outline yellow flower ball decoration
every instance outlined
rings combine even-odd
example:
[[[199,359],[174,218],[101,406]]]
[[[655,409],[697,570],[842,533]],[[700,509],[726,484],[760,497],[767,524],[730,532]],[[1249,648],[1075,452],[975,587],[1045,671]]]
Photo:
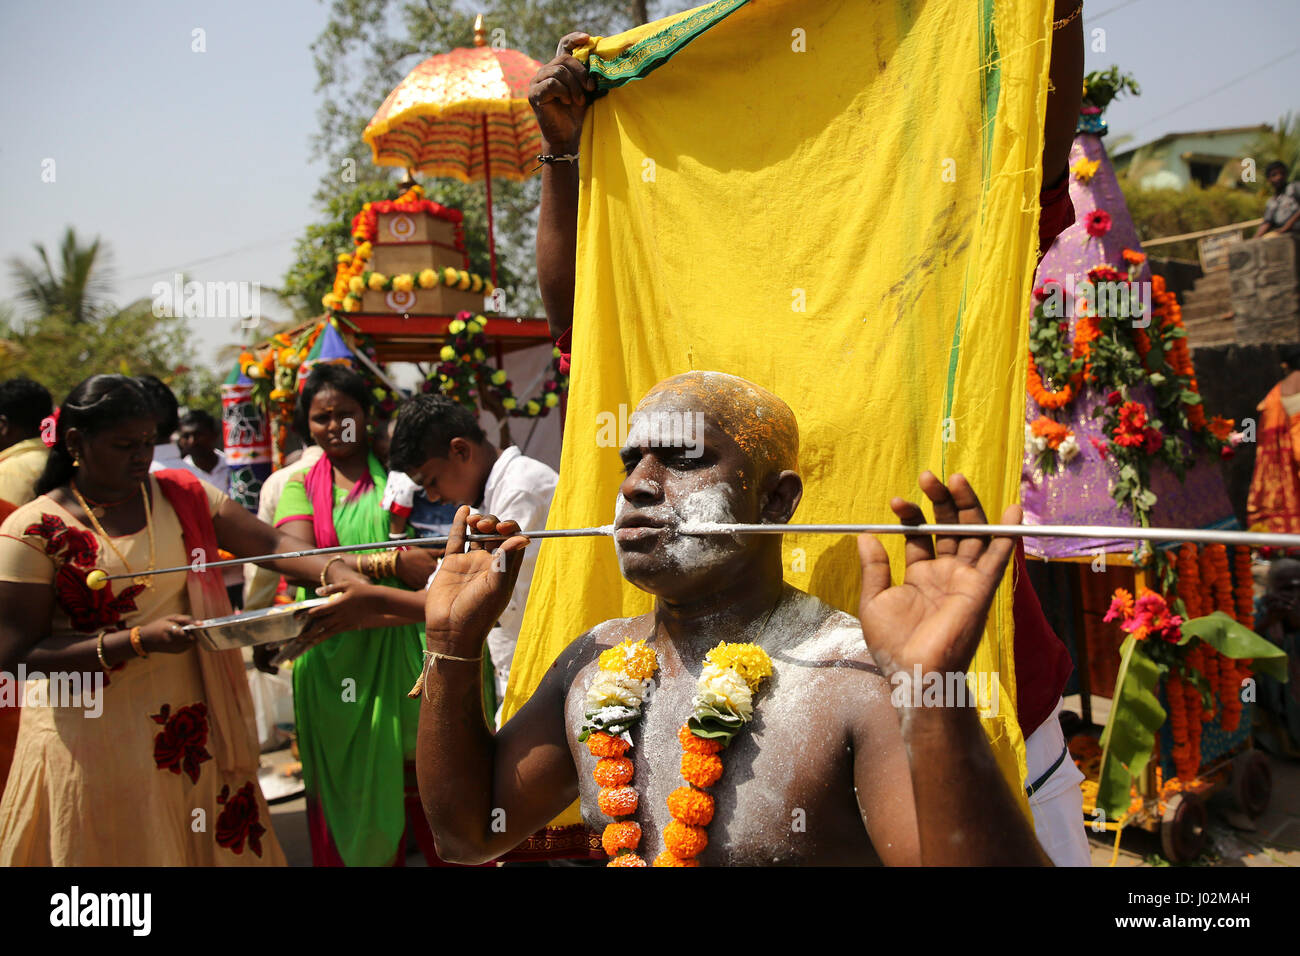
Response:
[[[380,273],[376,272],[371,272],[367,281],[367,287],[372,291],[383,291],[388,281],[387,277]]]
[[[624,671],[635,680],[648,680],[657,671],[657,657],[655,651],[642,640],[634,642],[627,639],[601,653],[598,660],[598,669],[609,672]]]
[[[432,268],[428,268],[421,271],[418,276],[418,283],[421,288],[426,289],[430,289],[434,287],[438,284],[438,275]]]
[[[415,281],[413,276],[409,274],[401,274],[393,277],[392,282],[393,289],[400,292],[409,292],[413,291]]]
[[[770,658],[762,648],[752,643],[741,644],[722,642],[706,654],[706,661],[719,667],[735,670],[746,682],[752,691],[756,691],[763,680],[772,675],[772,666]]]
[[[348,281],[348,291],[354,295],[361,295],[365,289],[365,283],[360,276],[352,276]]]

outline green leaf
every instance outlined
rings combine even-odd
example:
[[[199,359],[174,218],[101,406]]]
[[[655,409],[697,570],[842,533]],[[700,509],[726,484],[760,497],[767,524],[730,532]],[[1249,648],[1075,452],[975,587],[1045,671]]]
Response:
[[[1223,612],[1215,610],[1212,614],[1184,622],[1181,629],[1183,639],[1178,643],[1183,644],[1197,637],[1224,656],[1235,659],[1253,659],[1253,668],[1285,683],[1288,677],[1285,651]]]
[[[1129,635],[1121,646],[1121,660],[1115,683],[1116,692],[1101,742],[1103,749],[1097,804],[1109,820],[1117,820],[1129,809],[1131,783],[1143,772],[1152,752],[1156,733],[1167,717],[1154,692],[1161,670],[1141,649],[1136,639]]]
[[[1188,405],[1194,405],[1201,404],[1201,396],[1195,392],[1186,389],[1181,392],[1180,397],[1183,404]]]

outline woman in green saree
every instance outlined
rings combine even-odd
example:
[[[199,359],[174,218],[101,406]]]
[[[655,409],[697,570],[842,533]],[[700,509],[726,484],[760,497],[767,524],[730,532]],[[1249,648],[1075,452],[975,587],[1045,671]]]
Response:
[[[430,864],[439,863],[415,787],[413,762],[420,703],[406,696],[422,670],[422,626],[401,621],[422,620],[422,591],[439,553],[416,548],[331,557],[372,577],[379,587],[373,606],[393,609],[372,619],[377,626],[337,633],[307,651],[293,663],[293,685],[299,749],[302,761],[313,862],[316,866],[402,865],[408,824]],[[387,474],[366,440],[370,392],[357,374],[339,365],[320,365],[311,372],[298,399],[294,427],[326,452],[314,466],[288,483],[276,508],[276,526],[318,548],[383,540],[388,537],[388,515],[380,506]],[[328,606],[312,614],[313,626],[331,631]]]

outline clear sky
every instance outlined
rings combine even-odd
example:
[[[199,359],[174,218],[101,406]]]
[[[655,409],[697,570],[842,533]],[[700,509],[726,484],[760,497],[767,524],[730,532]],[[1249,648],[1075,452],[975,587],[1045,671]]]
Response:
[[[0,0],[0,72],[7,95],[0,100],[0,300],[14,297],[7,262],[15,254],[31,260],[33,241],[55,248],[66,225],[107,240],[113,251],[116,299],[122,303],[150,295],[152,285],[181,268],[196,279],[255,281],[277,287],[291,261],[293,241],[316,215],[311,197],[322,169],[308,147],[318,105],[310,45],[326,23],[327,6],[318,0],[44,0],[35,4]],[[1104,38],[1105,50],[1087,52],[1088,70],[1117,65],[1138,77],[1143,96],[1117,101],[1107,113],[1113,134],[1135,134],[1134,146],[1168,132],[1275,122],[1287,109],[1300,110],[1300,2],[1290,0],[1086,0],[1085,31],[1091,46]],[[192,320],[200,361],[235,336],[228,324]],[[193,30],[203,29],[206,52],[193,52]],[[45,159],[54,159],[55,182],[41,181]],[[274,305],[264,296],[262,310],[274,315]]]

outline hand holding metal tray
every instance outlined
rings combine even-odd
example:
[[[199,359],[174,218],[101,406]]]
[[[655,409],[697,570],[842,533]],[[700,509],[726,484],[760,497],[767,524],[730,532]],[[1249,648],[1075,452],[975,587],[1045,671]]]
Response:
[[[183,628],[195,636],[197,643],[210,650],[223,650],[277,644],[285,644],[273,662],[283,663],[301,654],[310,645],[297,640],[306,624],[303,614],[310,609],[328,602],[329,598],[316,598],[309,600],[201,621]]]

